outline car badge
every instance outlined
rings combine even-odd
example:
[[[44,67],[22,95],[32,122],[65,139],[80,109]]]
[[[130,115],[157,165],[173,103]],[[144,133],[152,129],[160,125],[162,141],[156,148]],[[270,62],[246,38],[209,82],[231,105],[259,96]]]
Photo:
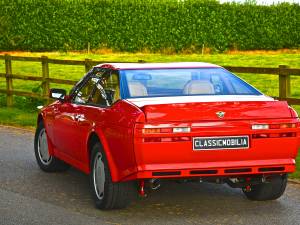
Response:
[[[220,111],[215,114],[219,117],[218,118],[222,119],[225,115],[225,112]]]

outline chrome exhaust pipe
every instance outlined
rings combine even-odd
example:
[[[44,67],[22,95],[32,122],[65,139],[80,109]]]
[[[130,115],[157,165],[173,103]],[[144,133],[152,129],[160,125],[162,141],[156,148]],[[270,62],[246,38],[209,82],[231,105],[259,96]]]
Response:
[[[160,180],[158,179],[153,179],[155,178],[149,180],[150,187],[152,190],[156,190],[160,188],[161,187]]]

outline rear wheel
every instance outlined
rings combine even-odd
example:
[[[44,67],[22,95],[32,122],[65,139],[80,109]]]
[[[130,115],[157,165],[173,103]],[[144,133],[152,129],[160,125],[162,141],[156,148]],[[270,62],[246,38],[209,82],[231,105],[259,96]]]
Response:
[[[112,182],[111,176],[107,161],[104,152],[100,143],[96,143],[93,147],[91,152],[90,173],[90,180],[92,191],[93,199],[94,197],[96,207],[103,210],[112,209],[119,209],[124,208],[130,203],[132,191],[132,186],[130,182]]]
[[[287,175],[275,175],[277,176],[272,176],[268,178],[266,183],[257,184],[252,186],[250,192],[248,189],[248,191],[243,189],[243,191],[247,198],[251,200],[262,201],[269,200],[273,200],[277,199],[282,196],[286,188],[287,182]]]
[[[48,140],[45,128],[43,122],[40,122],[36,130],[34,143],[34,147],[36,160],[39,166],[43,171],[48,172],[57,172],[66,171],[69,167],[69,165],[49,154],[48,141]]]

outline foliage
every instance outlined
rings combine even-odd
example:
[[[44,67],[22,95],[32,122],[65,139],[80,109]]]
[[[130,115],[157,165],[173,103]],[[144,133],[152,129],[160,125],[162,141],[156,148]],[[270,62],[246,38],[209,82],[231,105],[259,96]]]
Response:
[[[143,51],[160,52],[158,51],[177,52],[189,50],[193,52],[200,52],[203,46],[218,51],[223,51],[229,49],[267,49],[300,48],[300,5],[284,3],[279,5],[263,6],[257,5],[251,1],[245,4],[229,3],[220,4],[216,1],[190,0],[53,0],[49,1],[39,0],[0,0],[0,28],[1,32],[0,41],[0,49],[5,50],[51,51],[56,50],[66,51],[71,50],[81,50],[86,49],[89,42],[91,49],[109,48],[118,51],[126,51],[130,52]]]

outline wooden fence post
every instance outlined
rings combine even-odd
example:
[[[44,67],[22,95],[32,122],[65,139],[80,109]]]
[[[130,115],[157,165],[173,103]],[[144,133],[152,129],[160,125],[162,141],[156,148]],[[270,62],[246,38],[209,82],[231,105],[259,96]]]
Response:
[[[12,74],[12,60],[10,55],[6,54],[5,56],[5,60],[6,76],[6,80],[7,98],[7,106],[9,107],[13,106],[13,94],[11,93],[13,90],[13,80],[11,76]]]
[[[92,67],[92,60],[90,59],[85,59],[85,71],[86,73],[89,72]]]
[[[288,72],[283,70],[288,68],[288,66],[284,65],[280,65],[279,68],[279,97],[282,98],[288,98],[290,95],[290,76]]]
[[[48,97],[49,95],[50,88],[49,75],[49,69],[48,58],[47,56],[43,56],[41,57],[42,61],[42,73],[43,81],[42,86],[43,92],[43,96]],[[47,100],[47,104],[48,102],[50,100]]]

